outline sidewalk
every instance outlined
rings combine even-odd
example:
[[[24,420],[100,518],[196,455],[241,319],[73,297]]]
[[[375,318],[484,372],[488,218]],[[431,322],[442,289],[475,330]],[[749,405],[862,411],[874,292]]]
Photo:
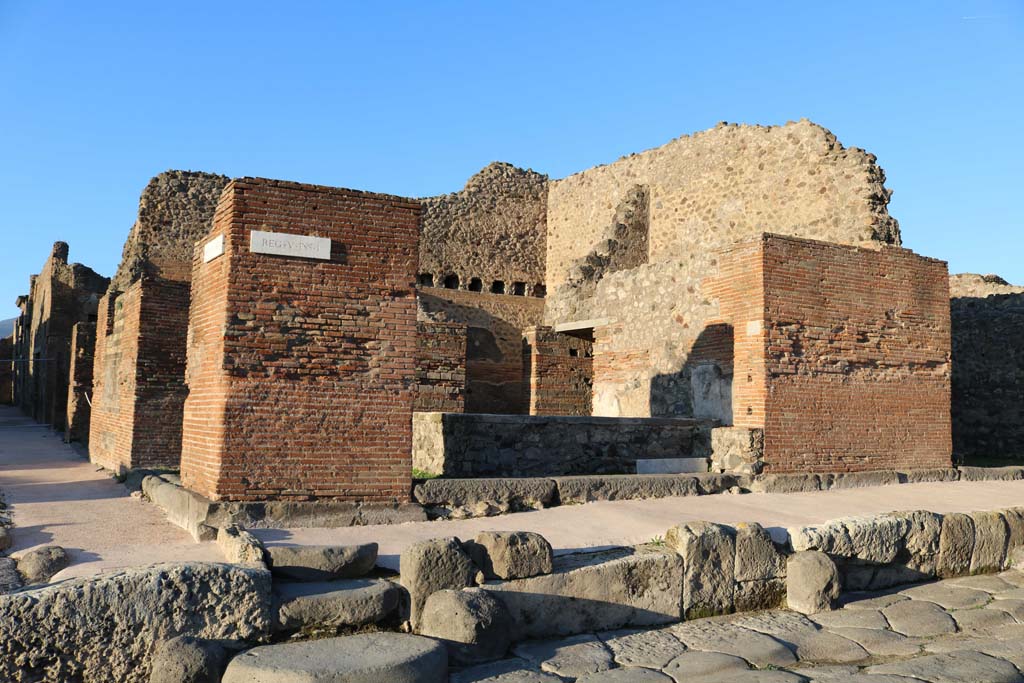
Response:
[[[668,528],[683,521],[704,520],[725,523],[758,522],[770,530],[777,541],[783,540],[786,527],[819,523],[845,516],[874,514],[897,510],[925,509],[937,512],[968,512],[1024,505],[1024,481],[989,481],[929,483],[789,494],[733,494],[590,503],[479,519],[409,523],[404,525],[252,531],[268,545],[344,544],[378,542],[380,547],[379,565],[398,570],[398,557],[404,547],[419,540],[443,536],[456,536],[466,541],[482,530],[525,530],[538,532],[548,539],[557,553],[607,546],[639,544],[664,535]]]
[[[73,562],[53,580],[87,575],[124,567],[183,560],[224,561],[214,543],[196,544],[188,533],[167,521],[159,508],[129,495],[126,489],[72,450],[56,433],[24,416],[15,408],[4,406],[0,408],[0,490],[13,510],[14,527],[11,531],[15,545],[7,553],[14,555],[38,546],[54,544],[65,547]]]

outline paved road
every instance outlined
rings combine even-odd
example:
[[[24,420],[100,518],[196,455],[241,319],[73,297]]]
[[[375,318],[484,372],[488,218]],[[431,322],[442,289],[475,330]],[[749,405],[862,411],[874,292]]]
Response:
[[[492,517],[466,520],[327,529],[253,530],[266,544],[303,545],[379,542],[381,555],[378,564],[398,570],[398,556],[403,548],[418,540],[448,535],[466,539],[474,537],[480,530],[530,530],[543,534],[558,552],[642,543],[663,535],[668,528],[683,521],[704,520],[733,524],[740,522],[758,522],[770,530],[777,541],[783,540],[785,527],[818,523],[845,516],[881,513],[896,510],[926,509],[937,512],[966,512],[1024,505],[1024,481],[930,483],[791,494],[729,494],[647,500],[600,502]]]
[[[196,544],[188,533],[167,521],[158,507],[129,495],[126,489],[79,455],[51,430],[28,419],[14,408],[0,406],[0,491],[13,509],[14,523],[12,556],[41,545],[56,544],[68,550],[74,563],[54,579],[87,575],[116,568],[180,560],[224,560],[214,543]]]
[[[450,683],[555,683],[566,679],[584,683],[806,683],[1019,683],[1024,681],[1024,572],[1010,571],[999,575],[965,577],[878,594],[852,595],[843,609],[807,617],[781,610],[693,621],[655,629],[598,633],[546,641],[529,641],[515,645],[512,658],[452,674]]]

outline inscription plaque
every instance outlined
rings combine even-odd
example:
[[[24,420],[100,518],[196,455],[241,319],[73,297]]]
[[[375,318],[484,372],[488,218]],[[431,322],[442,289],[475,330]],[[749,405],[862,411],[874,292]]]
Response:
[[[330,260],[331,246],[331,240],[328,238],[254,230],[250,234],[250,252],[275,255],[326,260]]]
[[[220,256],[224,253],[224,235],[220,235],[208,241],[204,246],[203,255],[203,263],[207,263]]]

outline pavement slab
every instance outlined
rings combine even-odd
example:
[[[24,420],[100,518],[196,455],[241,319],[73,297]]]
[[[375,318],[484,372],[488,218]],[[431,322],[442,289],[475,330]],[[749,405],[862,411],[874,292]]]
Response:
[[[938,605],[934,603],[916,600],[898,603],[884,609],[883,612],[893,631],[912,637],[927,637],[956,632],[956,624],[952,617]]]

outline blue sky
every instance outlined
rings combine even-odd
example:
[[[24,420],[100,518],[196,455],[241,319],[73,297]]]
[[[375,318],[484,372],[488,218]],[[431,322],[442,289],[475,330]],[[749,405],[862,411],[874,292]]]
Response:
[[[875,152],[895,193],[889,209],[901,222],[906,247],[948,261],[952,272],[995,272],[1024,284],[1024,135],[1024,2],[600,2],[464,2],[354,3],[332,2],[63,2],[0,0],[0,235],[0,319],[16,313],[13,303],[57,239],[70,242],[72,258],[112,275],[136,212],[139,193],[151,176],[170,168],[209,170],[233,176],[257,175],[421,197],[459,189],[470,175],[492,160],[504,160],[560,177],[725,121],[770,124],[806,117],[828,127],[846,144]]]

